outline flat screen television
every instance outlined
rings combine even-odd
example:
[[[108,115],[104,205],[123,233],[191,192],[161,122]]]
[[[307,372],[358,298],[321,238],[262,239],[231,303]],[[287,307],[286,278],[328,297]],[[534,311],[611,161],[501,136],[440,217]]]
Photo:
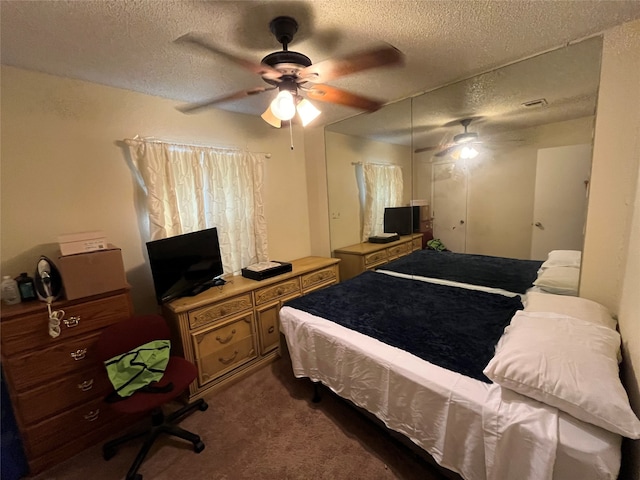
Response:
[[[420,206],[407,206],[405,207],[386,207],[384,211],[383,226],[385,233],[396,233],[400,235],[408,235],[412,233],[420,231]]]
[[[164,303],[179,297],[195,295],[214,285],[224,284],[223,280],[219,278],[223,273],[223,268],[218,238],[217,229],[213,227],[208,229],[148,242],[146,244],[153,280],[156,298],[159,304]]]

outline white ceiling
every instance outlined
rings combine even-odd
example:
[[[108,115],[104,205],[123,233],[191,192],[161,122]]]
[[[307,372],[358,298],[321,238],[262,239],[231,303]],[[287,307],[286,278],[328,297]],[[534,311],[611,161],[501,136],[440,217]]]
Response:
[[[405,98],[592,35],[618,24],[640,17],[640,1],[472,0],[458,1],[358,0],[276,1],[115,0],[29,1],[0,0],[1,64],[89,81],[175,100],[177,106],[265,85],[262,79],[217,55],[174,43],[175,39],[189,32],[198,32],[220,47],[258,63],[266,54],[282,49],[268,28],[269,20],[280,15],[294,16],[300,27],[289,49],[308,55],[314,63],[362,49],[381,41],[390,43],[406,55],[405,67],[373,69],[329,82],[333,86],[388,102]],[[270,93],[222,104],[218,108],[259,115],[270,101]],[[315,123],[327,124],[360,113],[352,108],[322,103],[323,114]]]

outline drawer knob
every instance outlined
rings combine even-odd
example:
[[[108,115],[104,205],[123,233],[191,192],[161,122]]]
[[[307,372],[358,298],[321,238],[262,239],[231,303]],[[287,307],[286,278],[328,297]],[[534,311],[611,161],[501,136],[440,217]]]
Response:
[[[89,413],[84,415],[85,420],[92,422],[98,419],[100,413],[100,409],[95,409],[97,410],[91,411]]]
[[[276,291],[277,295],[282,295],[284,291],[282,287],[279,287]]]
[[[93,379],[89,379],[82,382],[77,385],[78,388],[83,391],[88,391],[92,389],[94,381]]]
[[[220,309],[220,314],[221,316],[225,316],[227,313],[225,309],[223,308]]]
[[[236,333],[236,329],[232,329],[231,334],[225,338],[224,339],[219,336],[216,336],[216,339],[219,343],[224,344],[225,344],[232,340],[232,339]]]
[[[86,357],[87,349],[88,348],[82,348],[84,349],[79,349],[74,352],[71,352],[70,355],[76,361],[84,359]]]
[[[223,358],[221,357],[220,356],[219,361],[225,365],[227,365],[233,362],[237,356],[239,352],[236,350],[235,350],[232,356],[227,358]]]
[[[78,326],[80,322],[81,317],[79,316],[73,316],[68,319],[63,320],[66,327],[71,328]]]
[[[275,329],[275,327],[274,326],[270,326],[268,329],[268,333],[270,334],[274,333]]]

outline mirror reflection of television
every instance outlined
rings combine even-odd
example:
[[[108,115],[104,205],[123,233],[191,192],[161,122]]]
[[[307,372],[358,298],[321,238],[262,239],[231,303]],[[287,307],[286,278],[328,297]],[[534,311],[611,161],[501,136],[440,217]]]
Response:
[[[385,234],[386,233],[396,233],[400,235],[409,235],[412,233],[420,231],[420,206],[407,206],[405,207],[386,207],[384,211],[383,224]]]
[[[194,295],[214,285],[225,283],[219,278],[223,273],[223,268],[218,238],[217,229],[213,227],[208,229],[148,242],[146,244],[153,280],[156,298],[159,304],[184,296]]]

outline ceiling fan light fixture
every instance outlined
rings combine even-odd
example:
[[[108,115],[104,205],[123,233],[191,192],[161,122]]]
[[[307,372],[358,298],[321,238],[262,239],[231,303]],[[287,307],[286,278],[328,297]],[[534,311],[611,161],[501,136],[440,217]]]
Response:
[[[296,112],[296,108],[293,95],[287,90],[284,89],[279,91],[279,92],[275,98],[271,103],[270,108],[275,117],[282,121],[287,121],[292,119]]]
[[[465,159],[472,159],[476,157],[479,153],[475,148],[467,146],[464,146],[461,150],[460,154],[460,158]]]
[[[281,120],[275,116],[272,110],[270,105],[264,112],[261,116],[264,121],[272,126],[276,128],[281,128]]]
[[[320,115],[321,111],[316,108],[312,103],[307,100],[303,98],[298,102],[297,109],[298,114],[300,117],[303,127],[308,125],[312,121]]]

